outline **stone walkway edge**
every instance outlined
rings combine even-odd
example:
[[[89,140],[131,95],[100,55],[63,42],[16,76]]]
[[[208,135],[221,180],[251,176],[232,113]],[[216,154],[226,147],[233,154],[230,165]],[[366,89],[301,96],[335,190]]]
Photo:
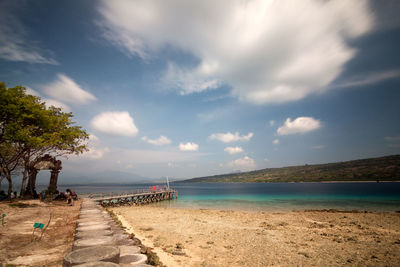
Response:
[[[75,239],[72,251],[63,257],[63,267],[77,266],[84,267],[96,266],[103,267],[121,266],[122,267],[134,266],[139,267],[152,266],[146,264],[147,256],[140,253],[140,247],[134,245],[133,240],[123,231],[103,208],[90,199],[83,199],[76,228]]]

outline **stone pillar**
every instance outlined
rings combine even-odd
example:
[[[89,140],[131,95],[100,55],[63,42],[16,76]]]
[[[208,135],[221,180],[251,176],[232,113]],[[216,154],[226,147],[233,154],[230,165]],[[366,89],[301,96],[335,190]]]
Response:
[[[51,172],[50,183],[49,181],[48,191],[50,191],[55,192],[57,188],[58,175],[60,171],[59,169],[52,169]]]

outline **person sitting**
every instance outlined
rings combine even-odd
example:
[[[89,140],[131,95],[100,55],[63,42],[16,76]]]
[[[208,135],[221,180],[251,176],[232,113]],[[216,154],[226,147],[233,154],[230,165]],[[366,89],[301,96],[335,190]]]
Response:
[[[68,189],[66,190],[67,194],[67,203],[72,206],[74,205],[74,200],[75,200],[79,199],[77,198],[77,194],[72,190]]]
[[[70,191],[71,195],[74,200],[78,200],[78,197],[75,191],[71,190]]]

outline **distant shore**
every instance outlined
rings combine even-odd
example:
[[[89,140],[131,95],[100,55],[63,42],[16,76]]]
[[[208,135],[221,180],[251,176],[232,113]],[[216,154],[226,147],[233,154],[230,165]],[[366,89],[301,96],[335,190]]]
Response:
[[[271,183],[396,183],[400,182],[400,180],[364,180],[366,181],[359,180],[355,181],[351,180],[332,180],[330,181],[287,181],[275,182],[277,181],[271,182],[205,182],[207,181],[199,182],[192,182],[178,181],[174,181],[174,183],[188,183],[192,184],[199,183],[211,183],[209,184],[216,183],[266,183],[264,184]]]
[[[379,181],[381,180],[373,181],[369,180],[371,181],[366,180],[368,181],[322,181],[319,183],[395,183],[400,182],[399,180],[389,181],[390,180]]]
[[[226,210],[190,209],[164,208],[149,205],[136,207],[120,207],[111,209],[119,216],[126,227],[132,231],[144,244],[153,248],[163,263],[169,266],[284,266],[293,265],[316,266],[346,265],[351,264],[366,266],[396,266],[400,261],[400,213],[392,212],[359,212],[326,210],[326,211],[264,212],[250,212]]]

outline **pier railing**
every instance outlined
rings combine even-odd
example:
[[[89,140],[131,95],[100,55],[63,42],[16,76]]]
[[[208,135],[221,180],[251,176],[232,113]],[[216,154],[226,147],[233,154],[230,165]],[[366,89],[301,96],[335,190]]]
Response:
[[[154,189],[139,189],[135,190],[118,192],[102,193],[90,194],[88,197],[99,203],[103,206],[110,206],[133,205],[140,205],[152,203],[161,201],[166,200],[174,199],[178,197],[178,193],[175,189],[161,188]]]
[[[111,192],[99,193],[93,193],[88,195],[88,198],[95,199],[97,198],[114,197],[122,196],[139,194],[148,193],[160,192],[173,191],[177,191],[173,188],[171,189],[165,188],[149,189],[145,188],[147,189],[138,189],[126,191]]]

